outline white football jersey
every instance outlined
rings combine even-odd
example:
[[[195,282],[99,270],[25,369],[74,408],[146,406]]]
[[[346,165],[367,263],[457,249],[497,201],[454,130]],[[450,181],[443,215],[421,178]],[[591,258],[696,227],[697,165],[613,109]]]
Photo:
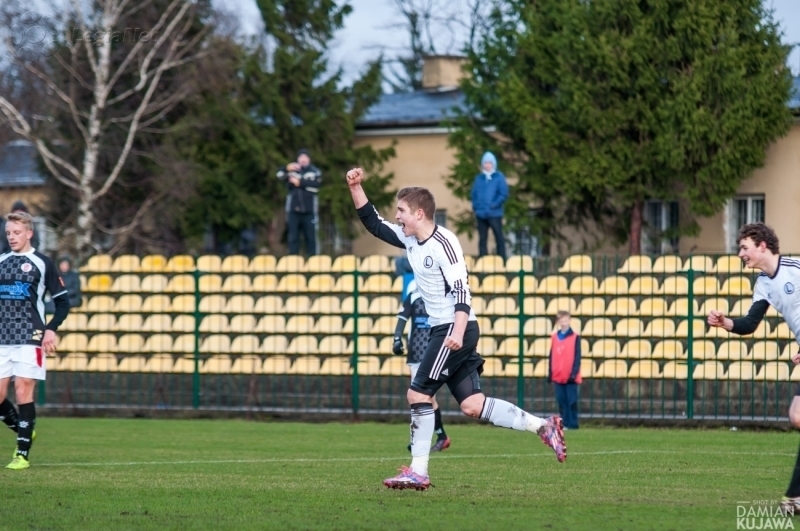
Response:
[[[800,261],[795,259],[780,257],[779,264],[774,276],[770,277],[765,273],[761,273],[757,278],[753,294],[753,301],[754,305],[760,301],[765,301],[772,306],[781,314],[796,338],[800,337]]]

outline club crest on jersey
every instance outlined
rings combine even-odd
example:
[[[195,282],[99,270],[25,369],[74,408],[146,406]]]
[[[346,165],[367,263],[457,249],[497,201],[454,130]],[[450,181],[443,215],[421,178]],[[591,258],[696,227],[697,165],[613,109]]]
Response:
[[[29,263],[23,263],[21,266],[21,270],[26,273],[30,272],[32,270],[33,266]]]
[[[424,267],[427,268],[431,268],[433,265],[433,260],[431,256],[426,256],[424,260]]]
[[[794,293],[795,289],[794,285],[790,282],[787,282],[784,286],[784,291],[786,294],[790,294]]]

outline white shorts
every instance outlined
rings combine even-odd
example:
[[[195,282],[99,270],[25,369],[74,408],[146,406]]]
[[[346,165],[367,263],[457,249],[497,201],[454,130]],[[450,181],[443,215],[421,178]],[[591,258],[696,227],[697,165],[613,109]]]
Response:
[[[409,363],[408,366],[410,370],[411,376],[411,381],[412,383],[414,379],[420,365],[420,363]]]
[[[45,380],[46,372],[46,364],[44,352],[41,346],[29,345],[2,345],[0,348],[0,379],[8,378],[12,376],[40,380]]]

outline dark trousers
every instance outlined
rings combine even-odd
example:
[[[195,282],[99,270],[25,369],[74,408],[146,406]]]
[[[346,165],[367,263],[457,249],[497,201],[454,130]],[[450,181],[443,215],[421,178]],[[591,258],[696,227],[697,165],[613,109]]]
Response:
[[[504,236],[502,226],[502,217],[484,218],[478,217],[477,221],[479,240],[479,255],[482,256],[489,254],[487,249],[488,241],[488,230],[491,226],[495,239],[497,248],[497,256],[506,257]]]
[[[316,250],[315,217],[314,213],[307,213],[289,212],[287,221],[288,225],[288,238],[289,254],[295,255],[300,254],[300,234],[302,230],[304,237],[306,250],[309,255],[316,255]]]
[[[570,429],[578,429],[578,384],[562,384],[554,383],[556,398],[564,426]]]

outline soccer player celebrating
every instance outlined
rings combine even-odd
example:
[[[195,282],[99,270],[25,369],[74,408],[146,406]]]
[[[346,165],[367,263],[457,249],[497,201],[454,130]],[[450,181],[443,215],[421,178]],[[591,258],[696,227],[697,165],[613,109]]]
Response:
[[[346,178],[359,217],[369,232],[389,244],[405,249],[414,273],[416,283],[429,315],[430,338],[415,377],[407,394],[411,412],[411,467],[402,467],[397,476],[383,480],[388,488],[426,490],[430,485],[428,464],[434,427],[433,396],[445,382],[465,415],[491,421],[494,425],[538,434],[544,443],[552,448],[561,463],[566,459],[566,448],[560,416],[544,419],[534,416],[503,400],[487,397],[481,392],[479,375],[482,371],[483,361],[476,351],[480,333],[475,315],[470,306],[471,298],[465,261],[459,241],[453,233],[434,223],[435,201],[429,190],[419,187],[404,188],[397,193],[397,226],[382,219],[367,198],[361,184],[365,174],[360,167],[348,171]]]
[[[12,461],[6,468],[16,470],[29,468],[29,453],[35,435],[34,428],[36,418],[33,399],[36,380],[44,380],[46,372],[45,355],[56,352],[56,331],[69,312],[69,303],[64,283],[51,260],[30,246],[33,235],[33,219],[28,213],[20,212],[7,215],[6,232],[11,252],[0,255],[0,419],[11,429],[17,433],[17,447]],[[45,323],[44,296],[46,291],[50,293],[55,305],[54,315],[49,323]],[[15,377],[14,385],[18,412],[6,397],[11,376]]]
[[[417,290],[415,281],[410,281],[408,288],[408,293],[398,313],[398,319],[394,336],[393,353],[400,356],[404,353],[402,335],[407,321],[411,319],[411,324],[408,339],[407,365],[409,366],[412,384],[415,377],[430,337],[430,330],[429,317],[423,300]],[[432,406],[434,411],[434,432],[437,436],[437,440],[431,448],[433,452],[443,451],[449,447],[451,443],[444,430],[439,406],[433,396]],[[407,450],[411,451],[410,443]]]
[[[709,325],[722,328],[730,332],[740,335],[752,334],[757,328],[771,304],[781,314],[796,337],[800,337],[800,261],[783,257],[779,253],[779,241],[773,229],[760,222],[742,226],[738,233],[737,241],[739,248],[738,256],[742,259],[746,267],[757,269],[761,272],[757,278],[753,293],[753,302],[746,317],[734,319],[726,318],[721,311],[711,310],[708,317]],[[800,454],[799,452],[791,481],[781,504],[783,509],[794,512],[800,509]],[[788,413],[793,427],[800,428],[800,388],[797,388]],[[792,357],[792,362],[796,364],[800,363],[800,352]]]

